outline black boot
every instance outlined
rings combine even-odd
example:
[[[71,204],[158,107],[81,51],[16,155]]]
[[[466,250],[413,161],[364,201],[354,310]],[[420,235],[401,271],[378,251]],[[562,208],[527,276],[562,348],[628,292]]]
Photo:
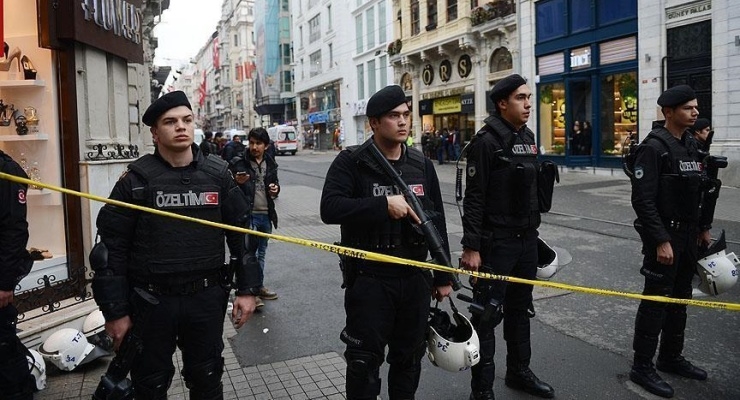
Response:
[[[707,380],[707,375],[706,371],[693,365],[693,364],[680,355],[674,359],[666,360],[659,358],[656,364],[658,370],[669,373],[679,375],[686,378],[698,380]]]
[[[674,392],[671,386],[660,377],[655,370],[651,362],[635,362],[630,373],[630,380],[639,385],[649,392],[658,396],[666,398],[670,398],[673,397]]]
[[[528,366],[522,366],[517,368],[507,367],[505,379],[505,385],[513,389],[520,390],[533,395],[544,398],[553,398],[555,394],[554,389],[548,384],[538,379]]]
[[[492,390],[485,390],[483,391],[477,391],[471,392],[469,399],[470,400],[495,400],[495,398],[494,394]]]

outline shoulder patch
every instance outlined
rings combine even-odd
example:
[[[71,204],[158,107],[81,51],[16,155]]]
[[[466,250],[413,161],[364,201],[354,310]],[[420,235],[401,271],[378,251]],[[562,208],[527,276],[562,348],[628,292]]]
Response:
[[[475,165],[468,165],[467,168],[467,173],[468,177],[472,177],[471,178],[475,176],[477,171]]]
[[[634,177],[637,179],[641,179],[644,175],[644,171],[642,166],[636,166],[634,172]]]
[[[20,189],[18,190],[17,199],[19,204],[26,204],[26,192],[24,189]]]

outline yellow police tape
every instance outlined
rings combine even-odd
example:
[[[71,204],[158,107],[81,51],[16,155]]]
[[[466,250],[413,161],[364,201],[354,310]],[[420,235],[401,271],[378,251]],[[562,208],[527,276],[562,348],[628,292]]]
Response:
[[[367,260],[416,266],[422,268],[446,272],[469,275],[481,279],[499,280],[584,293],[612,296],[669,303],[681,304],[725,310],[740,311],[740,304],[734,303],[672,298],[661,296],[652,296],[612,290],[585,287],[548,281],[531,280],[509,276],[498,275],[476,271],[470,271],[458,269],[426,262],[415,261],[368,251],[303,239],[264,233],[234,226],[190,217],[111,199],[31,180],[0,172],[0,179],[6,179],[12,181],[49,189],[63,193],[105,203],[152,213],[157,215],[179,219],[223,229],[270,238],[281,241],[314,248],[341,255]]]

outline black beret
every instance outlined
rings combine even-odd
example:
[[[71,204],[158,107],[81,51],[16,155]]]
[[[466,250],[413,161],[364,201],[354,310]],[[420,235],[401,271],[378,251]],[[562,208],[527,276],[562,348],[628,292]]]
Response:
[[[700,118],[698,119],[697,119],[693,127],[694,131],[700,131],[710,126],[711,124],[709,120],[705,118]]]
[[[192,110],[191,105],[183,91],[173,91],[162,96],[152,103],[145,112],[142,118],[142,122],[148,126],[154,126],[158,118],[167,111],[178,106],[186,106],[187,108]]]
[[[679,85],[668,89],[661,94],[657,100],[657,104],[662,107],[674,108],[697,98],[693,89],[687,85]]]
[[[378,117],[384,114],[402,104],[406,103],[406,96],[402,88],[397,85],[391,85],[385,87],[374,94],[368,101],[366,107],[366,117]]]
[[[492,89],[489,96],[491,100],[494,104],[500,100],[508,98],[509,95],[522,85],[526,84],[526,80],[518,74],[512,74],[501,80],[496,83]]]

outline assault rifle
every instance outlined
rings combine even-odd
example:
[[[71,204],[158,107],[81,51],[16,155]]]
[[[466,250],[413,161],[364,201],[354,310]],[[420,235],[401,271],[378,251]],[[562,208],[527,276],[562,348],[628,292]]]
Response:
[[[93,400],[127,400],[135,398],[131,380],[127,376],[135,359],[143,350],[142,336],[143,330],[146,325],[154,308],[160,303],[154,296],[140,288],[133,288],[136,294],[133,299],[135,310],[139,313],[133,326],[124,338],[116,354],[93,394]]]
[[[409,188],[400,175],[393,167],[373,142],[367,147],[380,166],[387,175],[392,178],[396,186],[400,189],[406,200],[421,221],[417,226],[425,237],[431,255],[436,264],[454,268],[444,248],[442,238],[434,225],[432,220],[428,218],[419,200],[416,196]],[[453,280],[452,285],[454,290],[459,290],[462,286],[457,275],[453,273]]]

